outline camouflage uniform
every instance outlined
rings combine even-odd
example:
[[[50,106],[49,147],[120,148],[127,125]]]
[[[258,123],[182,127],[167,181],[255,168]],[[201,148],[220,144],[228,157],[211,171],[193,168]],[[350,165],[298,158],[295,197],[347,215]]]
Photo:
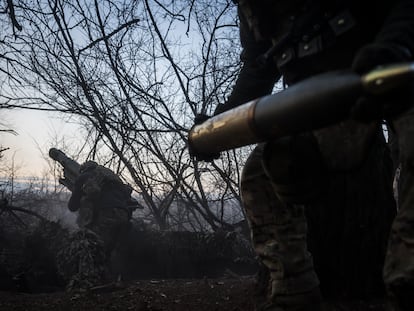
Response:
[[[378,121],[363,123],[347,121],[332,127],[259,145],[251,154],[243,170],[241,185],[241,195],[251,229],[254,247],[265,265],[270,269],[271,281],[270,306],[279,310],[317,310],[320,300],[319,281],[314,271],[314,263],[307,247],[307,223],[305,215],[321,204],[327,206],[325,197],[330,197],[329,188],[335,196],[343,195],[344,200],[349,199],[340,188],[344,188],[344,184],[335,185],[342,175],[346,175],[351,184],[363,185],[359,193],[364,193],[365,184],[374,182],[371,188],[366,186],[369,192],[372,188],[388,200],[382,214],[386,229],[394,213],[390,170],[383,167],[381,152],[387,153]],[[241,56],[244,64],[233,91],[226,104],[217,107],[216,114],[271,92],[275,82],[283,75],[285,84],[290,85],[313,75],[332,70],[349,69],[358,51],[367,44],[373,43],[395,48],[387,60],[379,60],[378,64],[401,61],[411,61],[414,50],[414,1],[363,1],[257,1],[239,0],[240,34],[243,51]],[[412,144],[409,139],[413,134],[411,113],[405,113],[402,117],[394,118],[393,124],[398,136],[403,173],[401,179],[403,183],[399,213],[394,222],[384,272],[384,279],[389,289],[409,297],[414,288],[413,255],[413,230],[414,210],[411,201],[414,192],[412,176],[413,165]],[[376,177],[357,173],[378,168]],[[372,158],[374,142],[383,147]],[[354,203],[361,208],[363,199],[356,198]],[[382,184],[375,183],[375,178],[383,180]],[[382,257],[381,244],[377,254]],[[375,224],[370,224],[369,229],[375,230]],[[355,211],[354,217],[362,212]],[[402,305],[404,311],[410,308]],[[397,297],[400,302],[405,298]]]
[[[259,145],[251,154],[246,163],[243,173],[241,185],[241,193],[244,206],[252,233],[253,244],[257,253],[261,258],[266,267],[270,270],[271,281],[270,288],[270,297],[293,295],[291,294],[311,292],[318,287],[319,282],[313,268],[312,258],[306,247],[306,237],[307,225],[303,205],[287,204],[282,203],[275,193],[273,184],[264,170],[261,160],[265,145]]]
[[[132,212],[131,205],[131,193],[132,189],[128,186],[122,183],[119,177],[110,170],[91,161],[88,161],[81,166],[79,178],[75,181],[75,186],[68,204],[68,208],[72,211],[78,211],[78,215],[77,222],[80,229],[73,237],[68,251],[73,253],[65,254],[75,266],[78,271],[74,273],[69,285],[71,287],[82,286],[86,286],[99,283],[104,280],[108,262],[110,258],[111,253],[129,229]]]

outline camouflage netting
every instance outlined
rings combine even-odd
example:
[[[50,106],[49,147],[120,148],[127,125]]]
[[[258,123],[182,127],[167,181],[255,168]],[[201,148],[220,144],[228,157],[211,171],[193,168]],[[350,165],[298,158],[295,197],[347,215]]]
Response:
[[[96,234],[89,230],[81,230],[72,234],[69,238],[66,244],[66,247],[63,247],[57,252],[56,261],[58,275],[62,277],[67,285],[66,287],[68,290],[72,290],[84,288],[89,288],[101,284],[105,281],[105,271],[106,261],[103,243],[99,237]]]

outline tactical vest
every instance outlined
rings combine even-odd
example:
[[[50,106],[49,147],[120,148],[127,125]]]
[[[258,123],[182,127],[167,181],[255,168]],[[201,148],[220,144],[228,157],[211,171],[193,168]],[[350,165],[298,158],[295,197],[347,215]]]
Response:
[[[287,0],[276,1],[266,0],[259,1],[247,0],[238,1],[239,8],[246,19],[249,27],[255,37],[256,41],[264,40],[268,40],[272,41],[272,46],[266,53],[261,56],[260,63],[265,64],[270,61],[275,61],[279,69],[283,67],[293,60],[317,54],[330,45],[335,42],[336,38],[347,32],[355,26],[355,19],[347,8],[343,3],[346,1],[334,0],[331,1]]]

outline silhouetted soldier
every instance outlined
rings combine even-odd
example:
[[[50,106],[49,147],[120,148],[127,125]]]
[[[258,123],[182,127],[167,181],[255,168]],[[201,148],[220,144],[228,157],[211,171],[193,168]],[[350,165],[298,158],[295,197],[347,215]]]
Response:
[[[105,246],[105,251],[108,256],[116,245],[119,237],[129,227],[129,223],[135,205],[131,198],[132,187],[124,184],[119,177],[110,170],[92,161],[88,161],[80,166],[80,174],[76,181],[68,206],[69,210],[78,212],[77,222],[80,228],[90,230],[97,234],[102,240]]]
[[[322,297],[319,288],[319,278],[328,282],[324,292],[336,289],[362,296],[364,289],[377,291],[374,285],[381,279],[382,266],[390,224],[396,212],[392,194],[392,179],[393,167],[381,128],[382,119],[387,119],[398,137],[400,157],[402,189],[400,193],[400,210],[394,222],[385,263],[384,278],[388,290],[402,310],[413,310],[414,280],[414,187],[414,124],[411,110],[401,114],[413,98],[406,87],[388,97],[362,100],[355,104],[352,114],[354,119],[326,128],[270,141],[255,148],[246,162],[241,179],[241,197],[249,222],[256,251],[270,271],[270,292],[263,310],[291,311],[320,310]],[[414,1],[333,1],[313,0],[260,1],[238,0],[243,66],[233,92],[226,103],[217,107],[215,115],[272,92],[275,83],[283,75],[284,85],[291,85],[317,74],[334,70],[352,69],[359,74],[364,74],[379,65],[413,60],[414,44]],[[213,160],[218,154],[195,154],[199,159]],[[314,261],[307,248],[308,230],[310,239],[309,247],[314,255]],[[336,278],[336,283],[329,283],[329,278]]]
[[[78,229],[70,238],[69,246],[61,250],[58,255],[58,261],[59,271],[68,282],[68,290],[91,287],[104,282],[108,272],[108,265],[112,252],[122,240],[128,232],[133,211],[137,206],[137,202],[131,198],[132,188],[124,183],[115,173],[93,161],[88,161],[81,165],[69,158],[59,150],[52,148],[50,152],[51,157],[61,163],[64,168],[65,178],[60,180],[62,184],[66,185],[72,192],[68,205],[69,210],[78,213],[77,218]]]

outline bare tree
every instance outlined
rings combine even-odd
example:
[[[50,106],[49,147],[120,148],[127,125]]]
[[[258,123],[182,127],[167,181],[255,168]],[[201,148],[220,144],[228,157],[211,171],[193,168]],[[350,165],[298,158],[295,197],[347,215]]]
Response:
[[[216,104],[224,101],[238,72],[239,64],[238,54],[239,50],[235,8],[230,0],[216,1],[214,5],[207,1],[111,1],[15,0],[13,15],[23,29],[17,34],[13,31],[1,38],[0,48],[7,57],[0,60],[9,65],[8,78],[3,80],[0,102],[2,107],[51,110],[78,116],[86,131],[81,152],[114,170],[135,186],[147,208],[160,228],[165,229],[181,221],[191,220],[191,228],[199,230],[209,230],[231,225],[234,218],[234,202],[238,202],[239,160],[244,158],[246,151],[242,150],[225,154],[212,164],[196,163],[187,152],[187,134],[197,113],[210,113]],[[187,220],[179,219],[176,215],[187,215]],[[244,216],[238,207],[239,219]],[[181,211],[177,214],[177,203]],[[3,25],[10,20],[2,20]]]

